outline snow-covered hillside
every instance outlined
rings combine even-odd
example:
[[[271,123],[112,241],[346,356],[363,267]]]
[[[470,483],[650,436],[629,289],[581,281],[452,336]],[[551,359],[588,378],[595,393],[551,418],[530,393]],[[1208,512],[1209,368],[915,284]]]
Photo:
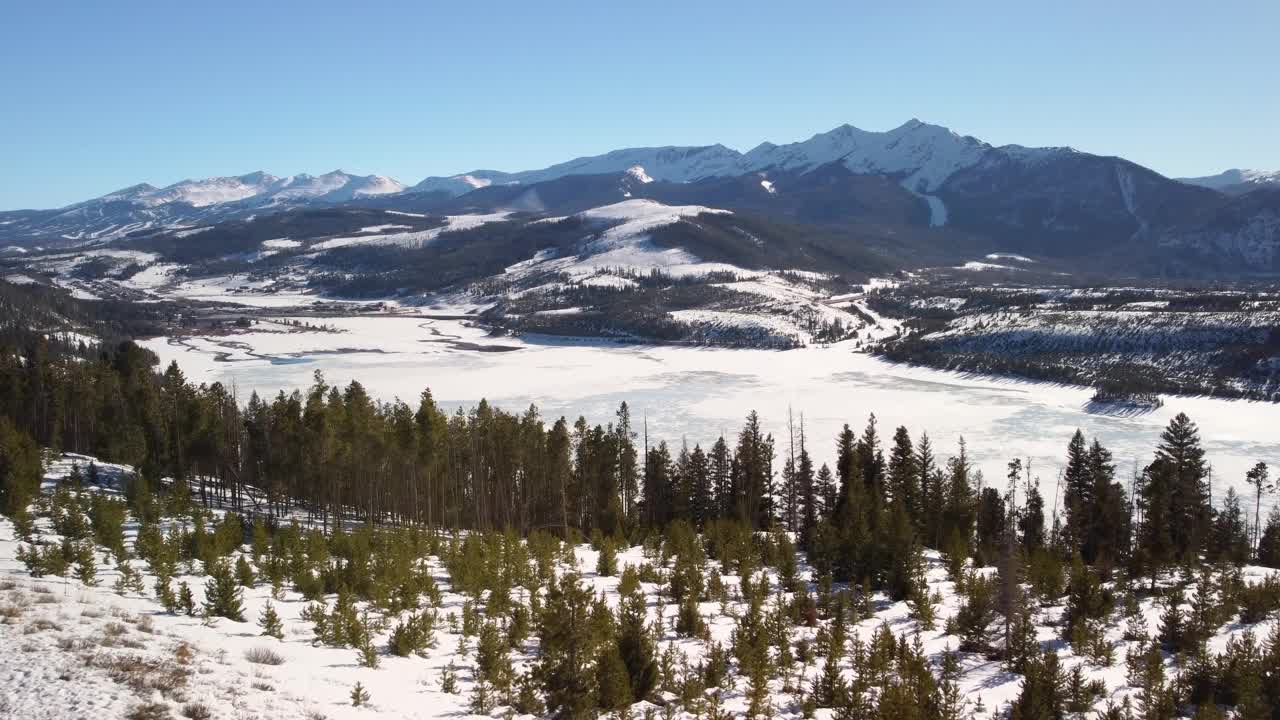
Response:
[[[768,621],[768,656],[785,639],[786,667],[767,680],[762,710],[769,717],[797,720],[832,678],[877,685],[868,662],[890,642],[916,655],[928,673],[951,686],[961,717],[1000,718],[1023,689],[1023,677],[978,652],[958,652],[953,674],[943,669],[948,655],[966,642],[956,631],[968,602],[948,573],[942,556],[927,551],[922,580],[934,605],[932,622],[924,620],[912,603],[842,594],[856,604],[838,611],[853,615],[839,636],[830,614],[830,597],[802,555],[793,558],[797,584],[788,586],[781,574],[784,563],[762,567],[700,558],[704,598],[690,607],[703,631],[689,632],[690,614],[669,599],[680,570],[695,558],[673,542],[618,549],[612,568],[589,544],[544,550],[516,538],[524,584],[508,586],[502,603],[488,589],[489,581],[453,577],[478,550],[394,529],[384,535],[357,530],[342,540],[294,534],[306,552],[294,552],[297,563],[314,563],[330,546],[340,555],[319,562],[338,568],[363,543],[411,543],[425,548],[412,556],[409,572],[421,589],[397,588],[395,596],[377,603],[324,591],[322,584],[303,593],[270,563],[290,556],[278,536],[240,545],[238,534],[226,550],[211,549],[225,536],[223,506],[199,513],[210,561],[227,552],[229,587],[216,588],[206,561],[177,558],[167,581],[157,582],[156,567],[138,557],[141,526],[132,514],[123,517],[123,546],[110,552],[95,537],[111,537],[81,513],[93,506],[91,517],[105,518],[107,503],[122,498],[129,467],[97,463],[93,471],[101,485],[71,480],[86,477],[92,458],[64,455],[50,466],[34,526],[21,530],[9,519],[0,517],[0,714],[24,720],[60,720],[65,717],[422,719],[506,712],[508,717],[532,718],[527,709],[539,699],[533,670],[543,649],[537,634],[529,635],[531,593],[548,604],[546,575],[572,578],[612,613],[639,607],[643,624],[652,629],[656,675],[652,698],[628,707],[636,715],[661,712],[678,720],[704,717],[709,704],[722,718],[744,717],[752,703],[752,683],[730,650],[748,633],[752,585]],[[1166,602],[1157,595],[1135,599],[1131,611],[1112,610],[1096,641],[1106,649],[1074,647],[1061,640],[1065,606],[1035,601],[1030,609],[1032,644],[1056,648],[1061,669],[1074,683],[1096,684],[1062,691],[1079,696],[1087,711],[1151,698],[1139,685],[1134,653],[1148,653],[1140,637],[1150,637],[1161,627]],[[1205,649],[1220,654],[1243,642],[1266,649],[1279,635],[1276,618],[1223,617],[1214,624]],[[62,575],[31,577],[28,552],[56,553],[65,534],[75,528],[77,560]],[[163,513],[151,531],[179,539],[193,530],[191,516]],[[1256,587],[1276,572],[1260,567],[1244,567],[1238,581]],[[1195,583],[1180,606],[1189,617],[1206,586]],[[789,621],[791,603],[818,600],[811,613]],[[1154,660],[1167,676],[1180,667],[1174,657],[1157,652]],[[596,662],[584,662],[581,682],[595,686]],[[162,585],[179,594],[167,610],[156,593]],[[513,683],[509,692],[483,679],[498,673]],[[232,595],[242,621],[222,616]],[[828,706],[807,710],[821,720],[835,718]],[[633,583],[639,604],[623,597],[624,583]],[[316,527],[298,514],[294,533]],[[503,566],[499,557],[478,557],[480,565]],[[412,639],[402,631],[415,622],[423,634]],[[968,582],[991,576],[994,568],[978,569]],[[343,634],[359,630],[365,637],[348,641]],[[54,507],[58,525],[40,509]]]

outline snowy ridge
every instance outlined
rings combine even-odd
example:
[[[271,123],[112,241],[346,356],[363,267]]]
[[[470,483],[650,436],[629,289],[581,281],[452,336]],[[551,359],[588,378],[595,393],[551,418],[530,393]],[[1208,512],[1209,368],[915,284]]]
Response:
[[[886,174],[900,176],[905,188],[925,195],[937,189],[957,170],[976,164],[993,147],[975,138],[960,135],[944,127],[913,119],[894,129],[882,132],[863,130],[846,124],[803,141],[780,145],[764,142],[744,154],[721,145],[681,147],[675,146],[619,149],[602,155],[583,157],[541,169],[514,173],[481,170],[449,177],[429,177],[413,188],[419,191],[442,191],[459,195],[481,186],[473,181],[478,178],[488,183],[536,183],[572,175],[631,173],[637,166],[647,179],[674,182],[688,182],[715,177],[731,177],[772,168],[803,173],[837,161],[856,174]],[[1041,151],[1012,146],[1030,159]]]
[[[216,177],[197,180],[187,179],[160,189],[145,183],[133,186],[66,208],[70,210],[126,201],[149,209],[175,203],[199,208],[246,201],[270,205],[311,199],[335,202],[362,197],[402,192],[407,187],[393,179],[379,175],[357,176],[336,170],[319,176],[303,174],[285,177],[279,177],[259,171],[235,177]]]
[[[447,216],[445,225],[421,231],[390,233],[382,232],[389,229],[404,228],[409,226],[389,224],[363,228],[360,232],[377,234],[361,234],[332,238],[312,245],[309,249],[321,251],[356,245],[375,245],[409,247],[420,247],[432,241],[444,233],[473,229],[488,223],[504,221],[511,213],[505,211],[496,213]]]
[[[1270,186],[1280,186],[1280,171],[1268,171],[1248,169],[1230,169],[1218,174],[1209,176],[1178,178],[1180,182],[1218,190],[1223,190],[1235,186],[1249,186],[1253,187]]]

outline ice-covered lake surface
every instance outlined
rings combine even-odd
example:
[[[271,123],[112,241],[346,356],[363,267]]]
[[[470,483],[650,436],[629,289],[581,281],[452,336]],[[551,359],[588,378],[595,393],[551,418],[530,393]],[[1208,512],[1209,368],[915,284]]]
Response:
[[[152,339],[144,343],[166,363],[176,359],[191,381],[234,383],[243,403],[251,390],[265,397],[309,386],[318,369],[332,385],[359,380],[373,396],[386,400],[400,398],[414,406],[424,387],[445,407],[471,406],[481,399],[513,412],[536,404],[546,420],[584,415],[591,424],[610,422],[621,401],[629,402],[637,432],[647,416],[649,440],[709,445],[722,433],[731,439],[754,408],[777,441],[779,459],[785,451],[787,410],[803,418],[810,451],[818,462],[833,462],[835,437],[845,422],[860,434],[870,413],[875,413],[885,444],[897,426],[906,425],[915,437],[927,430],[940,459],[954,454],[963,436],[970,456],[992,485],[1004,486],[1005,464],[1014,457],[1029,458],[1047,493],[1052,493],[1071,433],[1078,427],[1113,451],[1121,480],[1150,461],[1162,427],[1179,411],[1197,421],[1214,472],[1213,493],[1219,500],[1229,484],[1253,503],[1243,475],[1258,459],[1280,466],[1280,404],[1165,396],[1163,408],[1138,414],[1089,408],[1090,389],[953,373],[884,362],[841,345],[784,351],[644,346],[539,337],[494,337],[465,321],[401,316],[374,316],[297,319],[331,326],[332,332],[295,331],[280,323],[261,321],[247,332],[232,335]]]

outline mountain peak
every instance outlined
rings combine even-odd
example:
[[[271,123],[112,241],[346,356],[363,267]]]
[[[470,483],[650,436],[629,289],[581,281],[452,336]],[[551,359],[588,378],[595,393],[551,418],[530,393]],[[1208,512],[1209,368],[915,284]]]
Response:
[[[1183,183],[1205,187],[1230,194],[1241,194],[1262,187],[1280,187],[1280,171],[1267,171],[1239,168],[1232,168],[1217,174],[1208,176],[1177,178]]]

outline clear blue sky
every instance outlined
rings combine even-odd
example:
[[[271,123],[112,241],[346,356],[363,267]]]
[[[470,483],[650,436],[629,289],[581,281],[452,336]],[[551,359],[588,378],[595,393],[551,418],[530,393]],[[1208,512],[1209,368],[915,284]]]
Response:
[[[0,22],[0,209],[59,206],[145,180],[159,186],[185,178],[264,170],[278,174],[332,170],[387,174],[406,182],[478,168],[520,170],[622,146],[721,143],[744,150],[763,140],[794,141],[845,122],[882,131],[915,116],[997,144],[1070,145],[1089,152],[1122,155],[1169,175],[1209,174],[1233,166],[1280,169],[1280,2],[1088,0],[1073,2],[799,2],[736,0],[617,2],[275,2],[10,2]]]

